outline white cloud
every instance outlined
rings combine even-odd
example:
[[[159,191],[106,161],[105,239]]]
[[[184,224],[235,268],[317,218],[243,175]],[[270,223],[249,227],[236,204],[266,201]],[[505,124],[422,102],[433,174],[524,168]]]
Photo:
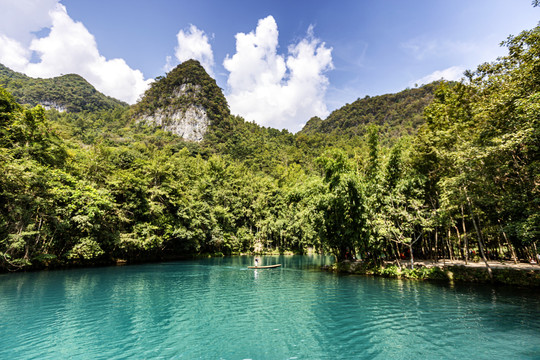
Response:
[[[463,74],[465,72],[466,68],[462,66],[453,66],[443,70],[438,70],[411,83],[412,84],[417,84],[421,85],[430,83],[434,81],[443,79],[451,81],[457,81],[464,77]]]
[[[49,1],[48,21],[42,17],[33,25],[20,30],[21,32],[10,37],[4,34],[0,34],[0,48],[0,61],[12,69],[34,77],[54,77],[62,74],[73,73],[81,75],[100,91],[108,95],[133,104],[149,85],[150,80],[145,80],[143,74],[138,70],[131,69],[123,59],[114,59],[108,60],[100,54],[94,37],[85,27],[82,23],[73,21],[68,15],[65,7],[56,1]],[[50,27],[50,32],[47,36],[40,38],[33,37],[29,45],[25,45],[24,40],[33,31],[39,31],[39,26]],[[33,53],[39,56],[39,62],[30,62]],[[13,12],[18,12],[18,6],[8,8]],[[25,4],[31,1],[25,0]]]
[[[28,59],[30,56],[30,51],[23,47],[21,43],[2,34],[0,34],[0,63],[12,69],[23,69],[28,63]]]
[[[178,46],[175,49],[175,57],[180,63],[191,59],[198,60],[208,73],[213,76],[213,71],[214,61],[213,52],[207,36],[204,31],[200,30],[195,26],[191,24],[188,30],[180,30],[177,35]],[[167,71],[172,69],[171,58],[167,56],[167,62],[166,69]]]
[[[247,34],[241,33],[236,34],[236,53],[231,57],[227,56],[223,63],[224,67],[230,72],[228,79],[229,92],[227,98],[232,112],[240,115],[249,121],[254,120],[261,125],[279,128],[287,128],[292,131],[299,131],[303,123],[313,116],[325,117],[328,113],[324,98],[328,84],[328,80],[324,73],[333,68],[331,50],[313,35],[313,27],[309,28],[307,36],[299,42],[288,47],[288,57],[277,53],[278,41],[278,31],[276,23],[272,15],[258,21],[256,30]]]
[[[0,23],[0,34],[22,43],[26,47],[34,37],[32,33],[51,26],[52,21],[48,13],[50,9],[54,9],[60,0],[7,0],[1,0]]]

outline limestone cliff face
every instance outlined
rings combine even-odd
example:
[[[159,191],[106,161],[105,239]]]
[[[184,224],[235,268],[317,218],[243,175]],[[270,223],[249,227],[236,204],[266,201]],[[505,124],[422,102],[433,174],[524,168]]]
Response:
[[[45,108],[45,110],[55,109],[60,112],[64,112],[68,110],[67,109],[65,106],[57,104],[56,102],[48,101],[43,101],[39,103]]]
[[[146,92],[142,99],[133,107],[135,120],[151,125],[159,126],[163,129],[183,137],[185,140],[199,142],[203,140],[206,134],[212,127],[230,115],[228,106],[220,88],[216,85],[215,80],[211,78],[197,61],[190,60],[174,68],[167,76],[158,78]]]
[[[210,120],[204,107],[193,103],[186,102],[183,107],[161,107],[150,113],[141,116],[139,120],[149,124],[153,124],[159,126],[165,130],[181,136],[186,140],[198,142],[202,141],[207,131],[210,124]],[[173,93],[173,97],[177,99],[188,100],[195,100],[197,92],[201,91],[200,86],[189,84],[182,84],[182,86]]]

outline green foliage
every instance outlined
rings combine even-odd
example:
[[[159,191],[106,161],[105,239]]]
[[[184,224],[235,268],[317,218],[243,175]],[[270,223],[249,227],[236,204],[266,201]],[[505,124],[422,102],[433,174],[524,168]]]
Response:
[[[164,77],[159,77],[154,81],[141,99],[132,109],[133,117],[138,119],[150,115],[154,115],[167,109],[167,113],[185,112],[190,105],[204,108],[211,122],[211,132],[209,136],[215,140],[224,139],[230,130],[230,114],[227,102],[221,90],[216,83],[206,72],[197,60],[188,60],[176,67]],[[164,119],[165,123],[171,119]]]
[[[58,165],[62,164],[66,156],[65,148],[56,133],[51,129],[50,124],[46,119],[44,111],[42,107],[38,106],[32,109],[24,109],[16,104],[12,96],[0,87],[0,116],[3,120],[0,124],[0,145],[13,157],[18,159],[28,157],[33,159],[43,164],[54,165]]]
[[[538,81],[540,49],[540,29],[536,28],[508,38],[503,44],[509,48],[509,55],[489,64],[483,64],[474,72],[468,72],[469,83],[452,86],[443,85],[437,90],[434,101],[426,110],[426,123],[420,130],[416,140],[413,158],[413,167],[426,177],[426,199],[430,207],[436,212],[439,226],[445,223],[451,227],[457,227],[457,221],[475,229],[475,238],[479,247],[500,248],[500,243],[506,243],[510,251],[517,248],[526,259],[537,252],[537,244],[540,234],[538,187],[540,177],[538,152],[540,140],[538,97],[539,91]]]
[[[331,250],[338,260],[346,259],[347,253],[351,253],[358,248],[365,252],[367,247],[365,226],[367,214],[363,190],[356,176],[352,172],[344,153],[338,150],[334,150],[317,159],[323,169],[326,188],[321,196],[317,207],[321,214],[322,223],[318,224],[321,241]]]
[[[155,82],[135,108],[101,106],[90,97],[86,98],[96,104],[74,113],[21,106],[10,93],[0,87],[0,268],[7,270],[83,264],[112,263],[117,259],[143,261],[206,254],[234,254],[246,252],[305,253],[309,248],[332,252],[339,261],[356,255],[363,263],[347,262],[340,266],[388,276],[421,279],[444,279],[451,275],[436,268],[414,268],[414,257],[437,259],[442,256],[468,258],[481,257],[532,257],[537,252],[540,238],[539,87],[540,30],[536,28],[506,40],[509,55],[468,74],[468,82],[434,84],[396,94],[360,100],[333,113],[326,121],[314,117],[299,134],[262,127],[230,114],[221,90],[196,61],[188,61]],[[180,109],[190,105],[203,106],[212,118],[212,129],[201,143],[188,142],[162,129],[133,121],[134,117],[151,113],[164,106]],[[1,74],[10,76],[9,84],[22,92],[32,88],[23,75],[0,68]],[[410,270],[383,265],[398,259],[411,260]],[[498,281],[512,274],[493,274]],[[65,78],[78,88],[78,78]],[[183,96],[172,96],[182,88]]]
[[[388,267],[381,268],[379,273],[381,276],[390,277],[399,277],[399,276],[401,273],[400,269],[396,266],[386,266]]]
[[[398,93],[371,97],[367,96],[332,112],[325,121],[315,116],[307,122],[301,133],[306,134],[320,133],[346,135],[364,135],[368,130],[369,125],[376,125],[380,127],[385,139],[396,139],[406,135],[414,135],[417,129],[423,122],[423,109],[431,102],[434,92],[438,86],[438,81],[415,89],[408,89]]]
[[[11,92],[15,98],[20,103],[35,106],[40,104],[44,106],[63,110],[70,112],[109,110],[117,108],[125,108],[127,104],[113,98],[106,96],[99,92],[84,79],[80,76],[75,74],[70,74],[48,79],[35,78],[31,78],[23,74],[15,72],[0,64],[0,86]]]

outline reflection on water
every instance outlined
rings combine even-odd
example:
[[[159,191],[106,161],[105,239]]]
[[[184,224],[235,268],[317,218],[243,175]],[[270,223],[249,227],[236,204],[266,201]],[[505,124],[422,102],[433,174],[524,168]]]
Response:
[[[326,257],[286,256],[261,257],[261,265],[281,263],[283,267],[272,269],[247,269],[253,262],[253,257],[216,258],[193,261],[106,268],[5,275],[0,276],[0,359],[52,358],[96,358],[271,359],[331,359],[501,358],[537,358],[540,351],[540,300],[536,292],[499,287],[442,284],[356,276],[338,276],[316,270],[333,259]]]

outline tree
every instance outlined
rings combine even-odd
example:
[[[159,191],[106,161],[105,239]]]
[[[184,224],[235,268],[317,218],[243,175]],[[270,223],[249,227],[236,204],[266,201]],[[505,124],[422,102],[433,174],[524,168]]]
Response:
[[[335,150],[326,153],[316,160],[321,166],[325,175],[324,180],[326,187],[325,191],[319,199],[318,208],[322,215],[319,235],[323,244],[331,250],[338,261],[345,259],[347,252],[351,253],[357,249],[364,253],[367,249],[366,224],[366,212],[363,191],[356,175],[351,171],[351,167],[343,152]]]

